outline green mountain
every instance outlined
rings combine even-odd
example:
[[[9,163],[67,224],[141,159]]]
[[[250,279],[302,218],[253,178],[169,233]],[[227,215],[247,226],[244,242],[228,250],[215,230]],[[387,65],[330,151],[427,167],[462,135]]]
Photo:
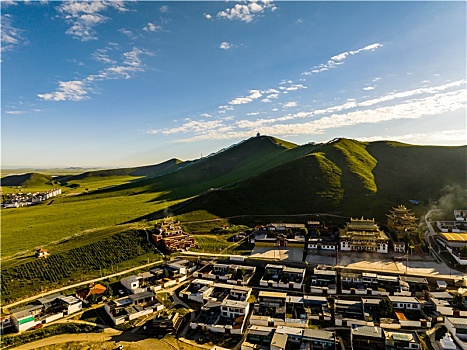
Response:
[[[148,177],[135,182],[124,184],[105,191],[110,195],[131,194],[147,192],[165,192],[165,196],[158,198],[164,200],[183,199],[199,195],[204,192],[223,187],[255,176],[305,155],[322,146],[311,144],[300,146],[268,136],[259,136],[250,138],[206,157],[196,160],[174,172],[156,177]]]
[[[414,146],[395,142],[386,141],[367,143],[346,139],[338,139],[326,144],[271,148],[267,147],[258,147],[268,138],[264,137],[241,145],[241,150],[245,157],[241,162],[235,162],[223,152],[219,154],[214,163],[209,160],[197,169],[209,169],[217,164],[216,169],[225,165],[222,172],[208,174],[198,171],[189,186],[198,190],[201,194],[186,203],[171,208],[172,212],[179,214],[200,210],[205,210],[221,217],[238,215],[267,214],[330,213],[348,216],[366,216],[380,218],[393,206],[414,199],[426,204],[441,197],[445,192],[446,188],[456,186],[465,190],[467,164],[465,155],[467,147]],[[171,175],[173,180],[182,181],[178,172]],[[228,151],[233,154],[240,151],[234,148]],[[157,183],[160,191],[165,183]],[[279,145],[282,141],[275,139],[274,144]]]

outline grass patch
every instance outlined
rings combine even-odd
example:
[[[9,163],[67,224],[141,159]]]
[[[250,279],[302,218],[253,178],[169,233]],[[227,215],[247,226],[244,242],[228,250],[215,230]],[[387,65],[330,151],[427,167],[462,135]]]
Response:
[[[164,305],[166,308],[173,304],[173,300],[170,293],[166,292],[159,292],[161,293],[156,293],[156,296],[160,303]]]
[[[36,247],[45,246],[49,243],[60,240],[91,229],[111,227],[157,211],[177,202],[153,201],[160,194],[146,193],[137,195],[128,196],[123,194],[115,197],[80,196],[76,197],[56,197],[53,204],[2,210],[2,247],[1,254],[2,258],[20,252],[31,251]]]

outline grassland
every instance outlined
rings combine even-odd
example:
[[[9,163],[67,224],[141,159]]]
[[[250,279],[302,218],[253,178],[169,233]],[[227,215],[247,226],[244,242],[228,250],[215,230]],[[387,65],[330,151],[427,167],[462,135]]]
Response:
[[[2,249],[1,254],[2,258],[13,255],[19,252],[30,251],[35,248],[68,238],[88,230],[111,227],[132,220],[136,217],[143,216],[156,211],[162,210],[170,205],[176,204],[178,202],[157,201],[158,193],[147,193],[131,196],[101,197],[84,196],[68,197],[58,197],[47,202],[33,207],[25,207],[14,209],[2,209]]]
[[[58,187],[62,189],[62,194],[68,195],[84,193],[86,191],[92,191],[111,186],[116,186],[137,180],[141,177],[129,176],[125,175],[125,176],[92,177],[74,180],[65,184],[60,183],[58,180],[53,180],[45,178],[44,181],[36,181],[32,183],[28,182],[21,182],[21,185],[10,186],[2,183],[2,192],[6,194],[13,193],[43,192]]]

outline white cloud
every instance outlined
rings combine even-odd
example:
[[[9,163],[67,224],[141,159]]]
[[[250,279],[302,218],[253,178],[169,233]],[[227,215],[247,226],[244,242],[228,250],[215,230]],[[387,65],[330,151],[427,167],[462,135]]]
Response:
[[[27,39],[23,38],[21,34],[22,30],[21,30],[12,26],[12,16],[8,14],[1,15],[1,52],[13,50],[16,45],[27,43]]]
[[[73,101],[80,101],[89,98],[88,93],[93,92],[93,88],[96,82],[105,80],[128,79],[138,72],[144,71],[144,67],[140,55],[152,55],[148,51],[139,49],[135,47],[131,51],[123,53],[121,63],[118,64],[106,56],[103,58],[98,55],[99,59],[106,61],[105,63],[109,64],[109,67],[102,69],[96,74],[92,74],[81,80],[63,81],[59,81],[59,86],[56,91],[49,93],[38,94],[38,97],[47,101],[62,101],[66,100]]]
[[[212,19],[212,16],[210,14],[206,13],[204,13],[203,16],[207,19]]]
[[[262,134],[286,135],[323,134],[326,130],[341,128],[363,124],[373,124],[402,119],[419,119],[427,116],[438,115],[449,112],[465,109],[465,102],[467,98],[467,92],[465,88],[452,91],[445,91],[439,87],[433,87],[433,94],[403,101],[391,105],[374,108],[356,110],[348,112],[344,111],[361,107],[359,103],[354,99],[347,100],[344,104],[332,106],[322,110],[301,111],[293,114],[289,114],[275,118],[262,118],[254,120],[246,119],[236,121],[230,124],[225,124],[226,120],[201,126],[200,122],[190,121],[180,127],[159,131],[159,133],[171,134],[182,133],[193,133],[190,137],[178,140],[178,142],[184,142],[208,139],[217,139],[239,138],[252,135],[251,133],[260,129]],[[431,140],[453,137],[453,132],[433,132]],[[260,112],[251,112],[248,116],[257,116]],[[456,130],[456,137],[465,132]],[[412,133],[406,138],[417,139]],[[301,122],[292,122],[298,119],[308,119]],[[295,106],[294,102],[283,105]]]
[[[123,1],[77,1],[73,0],[69,1],[63,2],[58,6],[56,8],[58,12],[62,14],[62,18],[71,25],[66,31],[66,34],[73,36],[73,37],[82,41],[97,40],[97,34],[94,27],[107,21],[109,18],[100,13],[112,8],[118,10],[119,12],[123,12],[127,11]]]
[[[222,42],[219,47],[219,48],[224,50],[228,50],[234,47],[234,45],[227,42]]]
[[[76,80],[75,81],[59,82],[59,87],[56,92],[42,94],[38,94],[38,97],[44,100],[49,101],[62,101],[66,100],[75,101],[79,101],[88,98],[85,82]]]
[[[226,127],[221,120],[209,121],[197,121],[191,120],[179,127],[162,129],[160,130],[153,129],[148,131],[147,133],[152,134],[159,134],[168,135],[178,133],[186,133],[191,132],[200,133],[205,132],[209,130],[217,129],[222,127]]]
[[[256,16],[262,14],[266,11],[275,11],[277,8],[272,1],[252,1],[250,2],[243,2],[243,4],[235,4],[235,6],[231,8],[228,8],[223,11],[218,12],[217,18],[225,18],[231,20],[239,20],[248,23],[253,21]],[[205,14],[206,19],[207,18]]]
[[[163,6],[159,9],[161,13],[165,13],[169,12],[169,6],[165,5]]]
[[[388,140],[411,143],[418,144],[426,144],[426,145],[439,143],[440,141],[445,142],[453,144],[465,144],[466,138],[465,130],[459,129],[452,130],[448,130],[438,131],[427,133],[414,133],[403,135],[393,135],[365,137],[358,137],[357,140],[364,142],[370,142],[382,140]]]
[[[232,105],[236,105],[245,104],[252,102],[252,101],[261,97],[262,97],[262,94],[260,90],[251,90],[249,91],[250,95],[245,97],[238,97],[228,102],[228,104]]]
[[[6,0],[2,0],[0,3],[2,7],[3,7],[12,6],[10,5],[16,6],[18,3],[18,1]]]
[[[374,90],[376,88],[373,86],[367,86],[363,88],[362,89],[366,91]]]
[[[163,30],[162,26],[159,26],[153,23],[149,22],[148,23],[143,29],[144,31],[155,32],[159,32]]]
[[[421,94],[434,93],[448,89],[454,87],[458,87],[465,84],[466,80],[461,80],[439,86],[425,88],[421,88],[407,91],[399,92],[395,92],[378,98],[365,101],[359,103],[359,106],[367,107],[384,102],[390,101],[395,99],[404,98],[412,96]]]
[[[301,89],[306,89],[307,87],[302,84],[294,84],[284,89],[287,91],[293,91]]]
[[[10,111],[5,111],[6,114],[15,115],[20,115],[26,113],[23,111],[17,111],[14,110]]]
[[[295,107],[297,106],[297,102],[293,101],[286,103],[282,106],[285,108]]]
[[[212,117],[212,115],[207,113],[204,113],[199,116],[203,117],[208,118]]]
[[[102,62],[106,64],[115,64],[116,62],[116,61],[110,58],[107,54],[108,49],[97,49],[91,56],[93,59],[99,62]]]
[[[138,38],[139,37],[132,32],[132,31],[125,28],[120,28],[122,29],[117,30],[121,33],[127,36],[131,39],[134,40]]]
[[[327,63],[325,63],[312,67],[310,71],[303,72],[302,75],[311,75],[323,72],[328,70],[333,69],[340,65],[344,63],[343,61],[349,56],[358,54],[362,52],[369,51],[374,51],[379,48],[383,46],[381,43],[373,43],[375,44],[368,45],[360,49],[351,51],[347,51],[334,56],[329,59]]]

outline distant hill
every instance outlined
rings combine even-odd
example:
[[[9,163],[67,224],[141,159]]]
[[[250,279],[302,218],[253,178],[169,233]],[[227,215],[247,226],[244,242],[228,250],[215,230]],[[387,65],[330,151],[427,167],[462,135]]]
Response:
[[[1,186],[14,186],[31,187],[37,185],[42,185],[48,183],[52,180],[52,176],[45,175],[38,173],[28,173],[20,175],[13,175],[7,176],[1,179]]]
[[[91,177],[99,177],[122,176],[141,176],[158,175],[172,171],[173,171],[179,168],[183,162],[180,160],[174,158],[159,164],[153,165],[144,166],[128,168],[123,168],[103,170],[91,171],[85,172],[81,174],[70,176],[65,176],[57,179],[61,182],[67,182],[75,180],[80,180]]]

